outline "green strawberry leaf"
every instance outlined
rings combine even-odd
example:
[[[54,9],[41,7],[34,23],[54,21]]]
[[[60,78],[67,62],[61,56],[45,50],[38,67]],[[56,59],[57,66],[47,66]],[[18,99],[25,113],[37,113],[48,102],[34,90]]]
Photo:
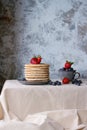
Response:
[[[70,62],[71,65],[75,63],[74,62]]]
[[[38,58],[42,58],[39,54],[37,57]]]
[[[66,63],[70,63],[71,65],[75,63],[67,60],[66,59]]]

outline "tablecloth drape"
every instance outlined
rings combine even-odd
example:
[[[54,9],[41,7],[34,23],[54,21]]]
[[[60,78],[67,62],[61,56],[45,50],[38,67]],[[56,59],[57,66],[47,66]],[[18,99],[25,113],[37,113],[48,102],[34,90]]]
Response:
[[[87,81],[85,80],[83,80],[83,82],[81,86],[77,86],[72,84],[63,85],[59,86],[43,85],[22,85],[19,81],[15,80],[7,80],[4,85],[3,88],[0,98],[0,100],[4,113],[4,117],[0,122],[0,130],[65,130],[78,130],[76,129],[82,130],[86,130],[87,124]]]

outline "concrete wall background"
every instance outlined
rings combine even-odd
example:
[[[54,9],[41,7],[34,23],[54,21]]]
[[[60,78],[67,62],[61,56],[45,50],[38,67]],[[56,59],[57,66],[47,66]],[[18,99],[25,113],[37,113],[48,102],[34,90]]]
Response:
[[[23,68],[25,63],[29,63],[30,59],[34,54],[37,55],[41,55],[43,59],[42,62],[50,64],[50,75],[51,77],[55,77],[57,78],[59,68],[63,67],[64,64],[66,60],[69,60],[74,62],[73,68],[80,72],[82,77],[87,77],[87,0],[5,0],[1,0],[2,4],[6,7],[10,7],[9,8],[13,17],[13,22],[9,24],[4,23],[0,20],[0,74],[2,78],[9,79],[21,77],[24,77],[24,70]]]

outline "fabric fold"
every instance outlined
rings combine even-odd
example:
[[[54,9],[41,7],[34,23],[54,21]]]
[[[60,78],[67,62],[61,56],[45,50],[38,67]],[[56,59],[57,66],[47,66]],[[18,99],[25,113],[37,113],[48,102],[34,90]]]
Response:
[[[82,84],[84,85],[77,88],[77,87],[73,85],[67,85],[59,87],[46,85],[43,88],[41,85],[33,86],[32,85],[28,86],[20,84],[17,80],[10,80],[6,81],[3,87],[2,94],[1,92],[0,100],[3,112],[3,116],[4,116],[0,121],[0,130],[87,130],[87,84]]]

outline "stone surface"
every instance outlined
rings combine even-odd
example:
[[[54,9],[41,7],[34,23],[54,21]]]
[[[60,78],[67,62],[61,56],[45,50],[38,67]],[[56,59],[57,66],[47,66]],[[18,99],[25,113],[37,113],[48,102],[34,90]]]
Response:
[[[82,77],[87,77],[87,44],[87,0],[5,0],[1,0],[2,4],[4,7],[8,7],[11,12],[13,18],[13,22],[9,24],[4,22],[0,21],[0,74],[7,79],[15,78],[24,77],[24,70],[23,68],[25,63],[29,63],[30,59],[34,54],[37,55],[39,54],[43,57],[42,62],[50,64],[50,77],[55,78],[59,77],[58,76],[58,69],[62,67],[67,59],[68,60],[75,62],[74,63],[73,67],[78,71],[81,73]]]

